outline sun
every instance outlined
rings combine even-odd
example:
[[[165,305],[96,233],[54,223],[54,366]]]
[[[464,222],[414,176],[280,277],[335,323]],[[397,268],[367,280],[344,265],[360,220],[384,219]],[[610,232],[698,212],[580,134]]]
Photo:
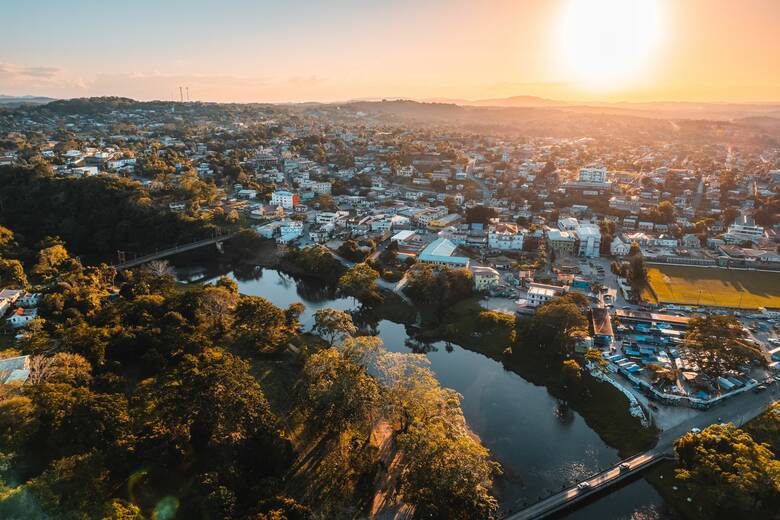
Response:
[[[614,89],[639,80],[648,69],[652,58],[660,40],[659,0],[568,0],[561,18],[561,34],[562,54],[567,76],[582,85],[599,90]]]

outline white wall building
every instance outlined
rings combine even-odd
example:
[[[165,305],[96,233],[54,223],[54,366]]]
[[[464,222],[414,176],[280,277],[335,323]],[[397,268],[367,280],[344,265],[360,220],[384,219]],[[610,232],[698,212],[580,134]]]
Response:
[[[488,241],[488,247],[492,249],[522,251],[525,231],[516,224],[508,223],[501,223],[489,226]]]
[[[576,230],[577,237],[579,241],[578,256],[593,257],[598,257],[600,254],[601,234],[598,225],[592,224],[579,224]]]
[[[537,307],[565,293],[566,289],[562,287],[552,285],[542,284],[531,282],[527,293],[528,307]]]
[[[292,192],[284,190],[277,190],[272,193],[270,204],[273,206],[280,206],[285,209],[293,209],[298,202],[298,195]]]
[[[629,254],[630,248],[630,244],[627,244],[620,239],[621,238],[616,236],[610,245],[610,253],[614,256],[625,256]]]
[[[579,182],[598,182],[603,183],[607,182],[608,178],[607,170],[605,168],[593,167],[586,167],[580,169],[579,174]]]
[[[722,237],[729,243],[739,243],[747,241],[756,242],[761,241],[765,236],[765,231],[763,227],[755,224],[754,220],[750,217],[745,215],[740,215],[733,224],[729,226],[727,233]]]

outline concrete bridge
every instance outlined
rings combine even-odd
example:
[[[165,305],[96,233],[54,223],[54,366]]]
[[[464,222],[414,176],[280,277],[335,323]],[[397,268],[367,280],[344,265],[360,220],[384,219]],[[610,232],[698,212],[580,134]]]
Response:
[[[764,412],[770,404],[777,401],[780,396],[780,385],[771,383],[768,389],[758,393],[748,392],[735,396],[708,410],[697,413],[693,418],[662,432],[654,448],[619,462],[610,468],[596,474],[517,512],[507,515],[504,520],[518,520],[543,519],[573,507],[578,503],[596,494],[606,491],[614,485],[643,471],[657,463],[674,456],[673,442],[693,428],[703,429],[712,424],[725,422],[740,426]]]
[[[233,237],[234,233],[226,233],[185,244],[178,245],[128,260],[123,260],[120,255],[120,262],[114,266],[119,270],[122,270],[141,265],[145,263],[164,258],[183,252],[192,250],[209,245],[214,244],[221,248],[221,243]]]
[[[659,452],[646,452],[624,460],[610,468],[594,475],[574,486],[570,487],[539,502],[519,512],[506,517],[507,520],[527,520],[544,518],[569,508],[595,494],[625,479],[629,478],[663,460],[669,458],[673,458],[672,454]]]

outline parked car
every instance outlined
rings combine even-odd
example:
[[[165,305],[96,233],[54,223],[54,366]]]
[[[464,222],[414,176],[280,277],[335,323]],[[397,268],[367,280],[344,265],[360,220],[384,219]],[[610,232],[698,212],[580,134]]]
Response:
[[[697,434],[701,433],[701,429],[699,428],[693,427],[695,428],[691,428],[690,433]]]

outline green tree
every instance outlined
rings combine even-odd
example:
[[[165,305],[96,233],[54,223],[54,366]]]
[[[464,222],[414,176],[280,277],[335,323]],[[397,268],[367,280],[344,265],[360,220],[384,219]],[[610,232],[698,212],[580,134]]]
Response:
[[[488,224],[489,220],[497,216],[495,209],[481,205],[470,208],[466,210],[466,223],[475,223]]]
[[[746,341],[746,333],[740,321],[732,315],[707,315],[692,317],[689,322],[689,327],[680,349],[698,364],[701,372],[714,379],[753,361],[761,359],[761,354],[759,349]]]
[[[306,410],[310,412],[312,421],[317,421],[326,432],[341,431],[350,426],[362,431],[368,427],[377,415],[381,404],[380,396],[381,392],[378,382],[368,371],[369,364],[376,355],[382,341],[374,337],[347,337],[342,347],[338,348],[332,347],[313,354],[306,362],[303,372],[304,387],[301,401]]]
[[[22,263],[18,260],[14,259],[10,259],[0,258],[0,287],[14,286],[22,288],[26,287],[28,282]]]
[[[323,308],[316,311],[314,316],[315,320],[314,329],[316,333],[325,338],[328,342],[329,346],[333,346],[335,340],[345,336],[352,336],[357,332],[357,328],[354,324],[351,316],[349,313],[332,308]]]
[[[183,449],[190,444],[201,448],[207,446],[215,447],[237,445],[248,441],[258,435],[277,438],[276,419],[257,381],[250,372],[249,364],[238,357],[218,349],[207,349],[197,355],[186,355],[179,367],[167,376],[152,398],[155,405],[153,414],[149,419],[155,435],[161,435],[179,449]]]
[[[571,352],[573,348],[575,339],[579,334],[588,330],[588,321],[585,311],[588,305],[587,298],[579,293],[571,293],[562,297],[549,301],[538,308],[534,316],[525,322],[524,332],[520,335],[527,344],[547,351],[554,355],[563,356]]]
[[[767,445],[758,443],[746,432],[730,424],[714,424],[698,434],[688,433],[674,442],[679,467],[676,471],[676,478],[691,484],[704,499],[701,503],[710,514],[733,516],[755,511],[760,508],[770,506],[776,508],[780,503],[780,463]]]
[[[489,460],[489,451],[464,431],[456,435],[448,434],[443,426],[437,423],[427,423],[414,426],[398,437],[399,446],[403,449],[408,461],[400,477],[399,487],[405,501],[414,505],[416,516],[423,518],[442,518],[467,520],[476,518],[489,519],[496,518],[499,503],[490,493],[493,476],[499,472],[498,464]]]
[[[355,265],[339,278],[338,285],[339,292],[344,295],[354,297],[364,304],[370,306],[378,304],[382,300],[376,280],[379,276],[378,272],[365,263],[361,263]]]
[[[234,329],[239,338],[244,341],[252,344],[261,351],[273,352],[280,348],[289,341],[295,332],[294,328],[289,326],[287,317],[284,312],[264,298],[257,296],[251,296],[241,295],[235,313]]]

